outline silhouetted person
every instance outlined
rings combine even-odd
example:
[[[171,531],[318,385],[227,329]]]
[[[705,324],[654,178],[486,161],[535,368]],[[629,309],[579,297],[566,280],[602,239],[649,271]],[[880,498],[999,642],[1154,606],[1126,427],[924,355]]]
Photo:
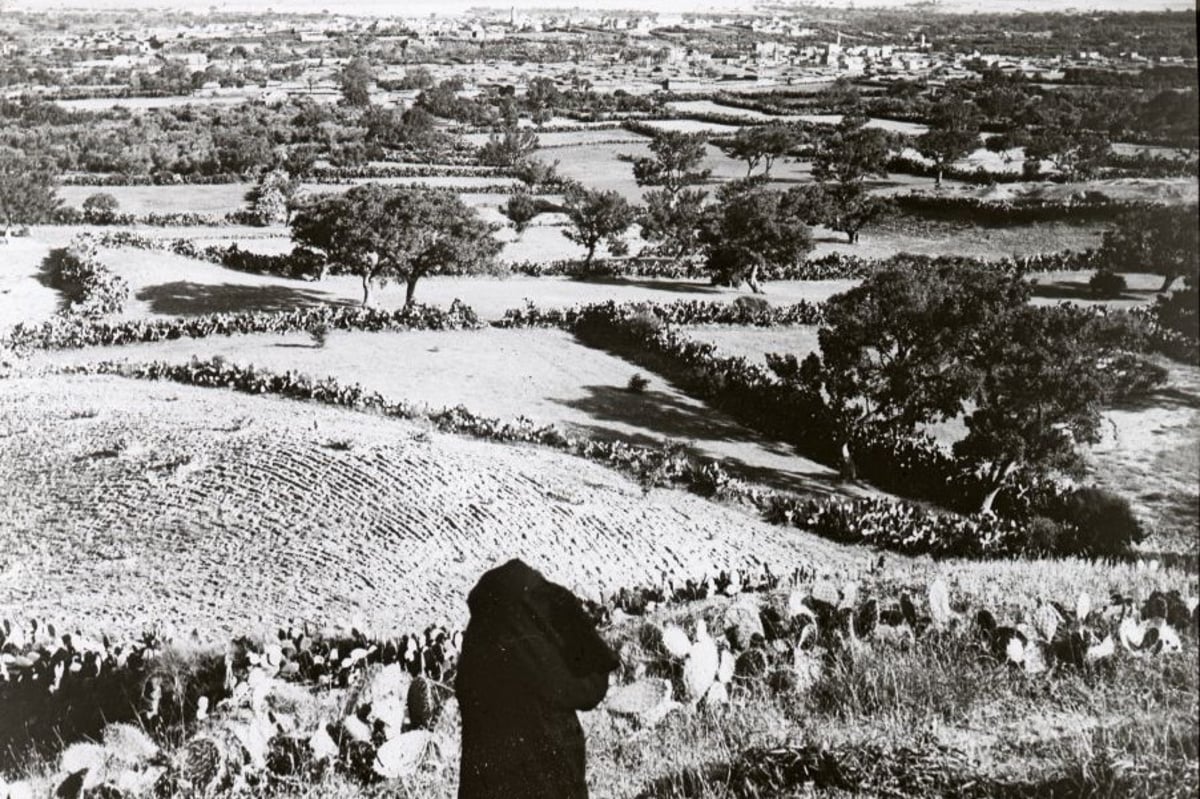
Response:
[[[606,695],[609,673],[618,666],[617,658],[597,633],[580,600],[566,588],[551,582],[516,558],[484,574],[467,597],[471,617],[465,633],[456,681],[463,728],[459,799],[586,799],[585,738],[575,711],[593,709]]]

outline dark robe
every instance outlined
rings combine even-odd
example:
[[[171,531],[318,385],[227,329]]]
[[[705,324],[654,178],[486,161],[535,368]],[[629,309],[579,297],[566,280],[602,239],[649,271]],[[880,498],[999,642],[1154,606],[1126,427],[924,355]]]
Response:
[[[593,709],[606,695],[609,673],[617,667],[618,660],[596,631],[578,599],[566,588],[546,580],[538,571],[515,559],[484,574],[469,595],[470,620],[465,632],[456,680],[463,730],[459,799],[587,799],[584,736],[575,711]]]

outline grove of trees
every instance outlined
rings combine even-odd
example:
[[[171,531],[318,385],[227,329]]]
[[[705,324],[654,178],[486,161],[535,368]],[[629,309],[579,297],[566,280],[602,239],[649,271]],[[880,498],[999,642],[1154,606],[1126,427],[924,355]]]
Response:
[[[362,279],[363,306],[371,304],[371,286],[396,281],[406,284],[406,305],[414,302],[416,285],[422,277],[438,274],[450,275],[487,273],[497,269],[496,260],[502,245],[494,237],[494,227],[483,220],[453,192],[422,187],[363,184],[340,194],[317,194],[301,205],[290,224],[294,241],[324,254],[331,264]]]
[[[4,237],[8,237],[12,226],[20,224],[33,224],[44,221],[61,204],[57,194],[57,173],[53,166],[44,159],[31,158],[19,151],[8,148],[0,147],[0,217],[4,224]]]

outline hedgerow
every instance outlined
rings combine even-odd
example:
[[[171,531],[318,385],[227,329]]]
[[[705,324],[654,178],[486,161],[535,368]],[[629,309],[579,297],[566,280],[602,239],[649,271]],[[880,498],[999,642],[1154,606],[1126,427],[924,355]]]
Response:
[[[481,324],[471,308],[455,300],[447,310],[421,305],[414,305],[391,311],[372,308],[341,306],[323,306],[279,312],[253,311],[174,318],[109,321],[76,316],[58,316],[40,323],[22,323],[13,327],[1,341],[14,348],[59,349],[114,345],[222,335],[308,331],[317,328],[370,331],[397,330],[455,330],[480,328]]]
[[[784,382],[771,370],[740,357],[721,357],[713,344],[691,339],[670,326],[722,322],[746,325],[821,324],[821,306],[804,303],[776,308],[681,302],[668,305],[608,302],[573,308],[543,311],[532,305],[508,312],[499,325],[510,327],[558,327],[574,332],[580,341],[617,352],[642,366],[665,375],[686,390],[773,439],[788,442],[807,457],[834,467],[841,463],[841,448],[833,432],[838,428],[820,393],[802,383]],[[926,436],[898,436],[865,427],[853,431],[849,444],[862,478],[884,490],[963,512],[975,510],[988,490],[987,479]],[[1038,516],[1065,519],[1064,505],[1072,490],[1056,481],[1021,472],[1010,477],[993,506],[999,516],[1024,520]],[[1113,316],[1114,335],[1120,334],[1121,317]],[[1081,314],[1099,314],[1104,310],[1078,309]]]
[[[121,312],[129,295],[129,287],[126,281],[98,261],[90,240],[86,238],[79,238],[68,247],[52,249],[42,264],[53,287],[63,292],[68,299],[68,306],[55,318],[60,319],[81,319],[93,320],[108,314]]]
[[[1162,206],[1149,202],[1114,199],[1100,192],[1089,192],[1080,197],[1068,200],[1022,197],[998,201],[972,197],[942,196],[919,193],[895,195],[892,199],[901,213],[923,217],[960,220],[977,225],[1000,227],[1059,221],[1078,223],[1087,222],[1111,222],[1133,209],[1145,207],[1153,208]]]

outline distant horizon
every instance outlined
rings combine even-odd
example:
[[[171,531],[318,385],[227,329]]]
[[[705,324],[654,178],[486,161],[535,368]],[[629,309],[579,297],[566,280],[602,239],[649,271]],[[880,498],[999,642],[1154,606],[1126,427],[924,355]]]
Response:
[[[198,0],[19,0],[0,0],[0,7],[15,11],[86,10],[112,11],[165,9],[203,13],[214,7],[218,12],[314,14],[328,10],[331,15],[401,17],[440,15],[458,15],[474,8],[506,10],[515,6],[519,10],[559,9],[582,12],[595,11],[619,11],[664,13],[753,11],[757,4],[739,0],[590,0],[584,5],[562,0],[419,0],[340,0]],[[1080,0],[1076,3],[1053,0],[939,0],[921,9],[927,13],[1007,13],[1063,11],[1080,13],[1126,11],[1179,11],[1194,8],[1190,0]],[[790,4],[797,10],[826,8],[892,9],[921,5],[917,0],[799,0]],[[772,2],[772,11],[783,3]]]

